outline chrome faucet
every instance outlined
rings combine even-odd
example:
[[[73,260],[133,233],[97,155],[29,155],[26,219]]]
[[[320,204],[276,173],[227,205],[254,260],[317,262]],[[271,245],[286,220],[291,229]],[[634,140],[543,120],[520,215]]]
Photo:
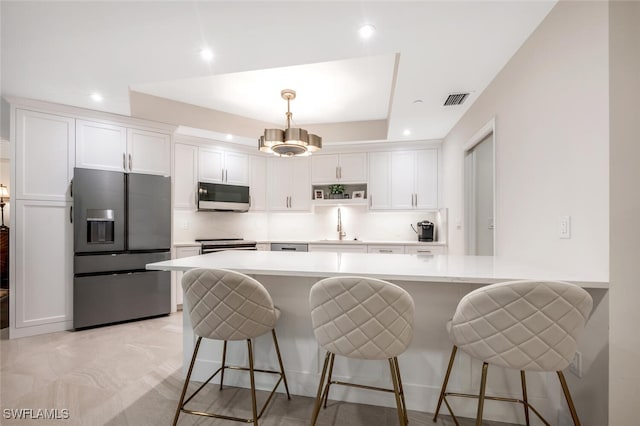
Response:
[[[344,240],[342,239],[346,236],[346,232],[344,230],[341,217],[341,210],[342,209],[338,208],[338,221],[337,228],[339,239],[340,240]]]

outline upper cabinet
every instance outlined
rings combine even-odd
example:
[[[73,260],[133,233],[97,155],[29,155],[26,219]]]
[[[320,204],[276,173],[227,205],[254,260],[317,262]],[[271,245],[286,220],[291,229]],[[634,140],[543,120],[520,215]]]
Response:
[[[267,208],[267,158],[262,156],[250,155],[250,211],[265,211]]]
[[[76,167],[167,176],[170,175],[170,160],[171,136],[167,134],[123,127],[115,124],[76,120]]]
[[[369,178],[370,208],[375,209],[390,209],[401,210],[424,209],[434,209],[438,207],[438,153],[437,149],[370,153],[370,168],[371,172]]]
[[[270,158],[268,166],[269,186],[269,206],[270,210],[279,211],[309,211],[311,207],[311,192],[309,168],[310,164],[309,157],[300,157],[290,158],[280,157],[278,158]]]
[[[311,157],[312,169],[312,184],[328,184],[337,182],[344,183],[363,183],[367,181],[367,153],[351,153],[349,154],[337,154],[315,155]]]
[[[196,192],[198,179],[197,169],[198,171],[198,147],[191,145],[176,143],[174,146],[174,207],[184,209],[197,210]]]
[[[70,201],[70,183],[73,174],[75,141],[75,122],[74,118],[25,110],[16,109],[16,134],[15,159],[16,181],[12,183],[15,188],[11,198],[50,201]]]
[[[223,183],[233,185],[249,185],[249,157],[245,154],[232,151],[226,151],[210,148],[199,148],[199,156],[198,179],[203,182],[218,183]]]

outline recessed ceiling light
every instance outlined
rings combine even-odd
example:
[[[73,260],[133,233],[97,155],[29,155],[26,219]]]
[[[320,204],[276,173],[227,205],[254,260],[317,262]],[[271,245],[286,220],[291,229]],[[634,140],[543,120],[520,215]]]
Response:
[[[90,95],[90,96],[92,100],[96,102],[100,102],[103,101],[104,98],[103,97],[100,93],[95,92]]]
[[[226,140],[231,141],[233,139],[233,135],[229,134],[226,135]]]
[[[407,136],[411,135],[411,131],[409,129],[405,129],[403,132],[404,137],[405,136]]]
[[[208,48],[203,48],[200,52],[201,59],[207,62],[211,62],[213,59],[213,52]]]
[[[372,37],[376,30],[374,26],[370,24],[366,24],[362,26],[361,26],[359,30],[359,33],[362,39],[368,39]]]

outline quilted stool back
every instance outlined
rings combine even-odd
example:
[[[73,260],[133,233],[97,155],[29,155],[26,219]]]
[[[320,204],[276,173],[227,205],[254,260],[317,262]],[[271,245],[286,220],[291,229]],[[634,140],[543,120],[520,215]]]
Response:
[[[224,340],[242,340],[256,337],[270,331],[274,328],[278,318],[278,313],[267,290],[256,280],[246,275],[233,271],[221,269],[194,269],[185,273],[182,279],[182,285],[184,292],[184,297],[194,332],[198,336],[211,339]]]
[[[412,297],[403,289],[389,282],[365,277],[335,277],[321,280],[312,287],[310,294],[310,300],[312,323],[317,341],[326,350],[332,353],[352,358],[376,360],[393,358],[403,353],[411,341],[413,332],[414,303]]]
[[[592,308],[592,298],[584,289],[569,283],[554,281],[513,281],[486,286],[473,291],[465,296],[459,303],[450,325],[449,334],[455,345],[475,358],[499,366],[521,370],[544,371],[561,371],[569,365],[576,351],[576,336],[582,331]]]

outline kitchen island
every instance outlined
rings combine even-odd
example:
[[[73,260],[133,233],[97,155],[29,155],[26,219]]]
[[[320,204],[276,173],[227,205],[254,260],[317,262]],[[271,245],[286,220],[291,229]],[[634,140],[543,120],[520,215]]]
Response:
[[[607,277],[580,277],[580,271],[564,271],[496,257],[439,255],[431,256],[383,254],[300,252],[224,251],[216,253],[148,264],[147,269],[184,271],[194,268],[221,268],[234,270],[253,276],[267,288],[282,314],[276,328],[291,392],[296,395],[315,396],[324,352],[317,344],[312,330],[308,297],[311,286],[321,278],[343,275],[375,277],[393,282],[412,294],[416,307],[413,340],[407,352],[399,356],[408,409],[433,412],[451,348],[445,326],[463,295],[482,285],[517,279],[565,280],[586,288],[594,298],[594,304],[606,297]],[[347,381],[351,379],[363,384],[387,387],[390,379],[386,362],[356,361],[337,357],[333,375],[339,380]],[[553,376],[532,373],[527,376],[530,399],[548,418],[555,419],[559,410],[560,393]],[[462,354],[458,359],[450,383],[451,388],[463,392],[477,392],[481,365]],[[395,401],[390,394],[336,386],[331,389],[331,399],[394,407]],[[201,349],[194,371],[193,380],[205,380],[220,364],[222,344],[208,341]],[[505,375],[503,370],[496,368],[490,371],[488,388],[519,397],[519,377],[518,373]],[[494,403],[486,405],[484,418],[518,423],[522,414],[520,407]],[[257,368],[277,365],[270,338],[267,334],[256,339],[255,347]],[[188,315],[184,312],[184,358],[186,367],[192,354],[195,339],[192,332]],[[452,400],[457,413],[463,416],[474,417],[475,402]],[[246,362],[245,345],[229,345],[229,356],[237,363]],[[229,375],[229,385],[249,386],[247,377]],[[606,344],[606,326],[595,324],[592,331]],[[257,385],[265,390],[270,387],[272,377],[257,377]],[[575,404],[592,404],[597,402],[577,400]]]

